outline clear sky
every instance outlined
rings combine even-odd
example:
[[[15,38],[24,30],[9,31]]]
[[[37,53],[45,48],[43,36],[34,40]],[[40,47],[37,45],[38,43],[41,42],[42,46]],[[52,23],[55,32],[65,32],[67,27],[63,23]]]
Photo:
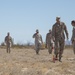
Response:
[[[22,43],[26,43],[28,41],[32,42],[35,40],[32,37],[32,36],[35,32],[36,29],[40,29],[39,30],[42,36],[44,41],[45,41],[45,37],[47,32],[48,32],[48,30],[52,28],[52,26],[55,22],[55,20],[56,16],[60,16],[61,17],[61,21],[65,22],[66,25],[69,33],[69,39],[71,39],[72,31],[71,20],[75,19],[75,0],[0,0],[0,43],[4,41],[4,38],[7,34],[7,32],[10,32],[11,35],[14,39],[15,43],[21,42]]]

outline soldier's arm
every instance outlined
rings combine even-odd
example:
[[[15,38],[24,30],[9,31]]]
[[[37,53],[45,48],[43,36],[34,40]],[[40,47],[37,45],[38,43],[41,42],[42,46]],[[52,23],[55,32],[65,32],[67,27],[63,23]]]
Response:
[[[36,34],[36,32],[33,36],[34,39]]]
[[[68,35],[68,31],[66,26],[64,22],[64,28],[66,35],[67,39],[69,39]]]
[[[6,44],[6,38],[7,38],[6,36],[4,40],[5,42]]]
[[[55,39],[55,26],[53,24],[52,29],[52,36],[54,42]]]
[[[71,40],[72,44],[74,40],[73,41],[73,36],[72,36]]]
[[[33,36],[34,39],[35,35],[35,33]]]

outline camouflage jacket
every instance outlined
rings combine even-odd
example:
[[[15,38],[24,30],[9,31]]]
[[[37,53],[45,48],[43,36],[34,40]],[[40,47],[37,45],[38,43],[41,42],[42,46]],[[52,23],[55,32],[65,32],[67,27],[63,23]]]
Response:
[[[46,38],[46,44],[53,42],[52,41],[52,33],[47,33]]]
[[[6,44],[12,43],[12,38],[10,36],[6,36],[5,39]]]
[[[67,28],[65,24],[66,23],[60,22],[60,24],[56,23],[53,25],[52,30],[52,36],[56,39],[61,39],[59,38],[65,39],[65,36],[64,31],[66,34],[68,40],[68,33]]]
[[[39,34],[35,33],[33,36],[34,39],[35,37],[35,43],[37,44],[38,43],[42,43],[43,42],[41,34],[37,33]]]

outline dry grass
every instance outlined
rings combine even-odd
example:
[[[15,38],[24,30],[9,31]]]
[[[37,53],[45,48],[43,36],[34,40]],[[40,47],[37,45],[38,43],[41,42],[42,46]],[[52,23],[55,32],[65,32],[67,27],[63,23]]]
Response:
[[[36,55],[34,50],[32,49],[19,49],[13,48],[15,49],[11,49],[11,53],[9,54],[7,54],[5,49],[0,49],[0,75],[75,75],[75,55],[73,53],[72,49],[65,49],[64,52],[62,60],[62,63],[58,61],[57,60],[54,64],[52,61],[52,55],[49,55],[47,49],[46,50],[42,50],[40,51],[40,55]]]

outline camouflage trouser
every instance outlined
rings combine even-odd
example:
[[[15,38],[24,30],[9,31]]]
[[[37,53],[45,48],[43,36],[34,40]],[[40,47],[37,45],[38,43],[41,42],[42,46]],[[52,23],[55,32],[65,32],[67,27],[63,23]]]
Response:
[[[41,44],[39,43],[35,43],[35,46],[36,54],[39,54],[39,52],[41,48]]]
[[[7,53],[10,53],[10,43],[7,43],[6,46]]]
[[[73,43],[73,49],[75,55],[75,40]]]
[[[52,52],[52,47],[53,47],[52,43],[48,43],[47,45],[48,47],[48,51],[50,55]]]
[[[64,44],[64,39],[59,39],[58,41],[56,38],[55,43],[55,51],[54,52],[57,58],[58,54],[59,54],[59,59],[61,59],[63,53],[65,42]]]

